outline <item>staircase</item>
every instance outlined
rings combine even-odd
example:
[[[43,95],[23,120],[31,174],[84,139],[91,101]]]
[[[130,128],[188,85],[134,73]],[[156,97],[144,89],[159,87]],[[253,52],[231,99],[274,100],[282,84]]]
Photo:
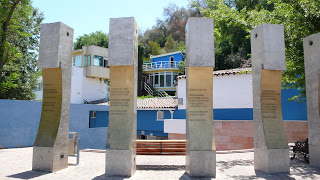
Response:
[[[166,92],[161,91],[157,91],[154,87],[149,84],[144,82],[144,89],[148,94],[148,95],[160,97],[166,97],[168,96]]]

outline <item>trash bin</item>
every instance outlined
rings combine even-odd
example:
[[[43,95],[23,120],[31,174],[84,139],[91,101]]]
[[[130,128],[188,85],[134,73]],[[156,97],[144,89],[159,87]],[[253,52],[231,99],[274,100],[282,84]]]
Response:
[[[71,155],[75,155],[77,154],[78,138],[78,133],[76,132],[69,132],[69,139],[68,154]]]

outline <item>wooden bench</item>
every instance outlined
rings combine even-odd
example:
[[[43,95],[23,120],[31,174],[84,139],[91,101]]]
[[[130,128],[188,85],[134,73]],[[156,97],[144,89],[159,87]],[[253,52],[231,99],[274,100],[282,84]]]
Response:
[[[185,155],[186,149],[186,141],[184,140],[136,140],[137,144],[137,155]]]
[[[309,154],[308,141],[308,137],[304,142],[298,141],[296,141],[294,146],[289,146],[291,147],[293,152],[293,157],[292,155],[291,160],[293,160],[297,154],[299,155],[303,155],[306,162],[309,163]]]

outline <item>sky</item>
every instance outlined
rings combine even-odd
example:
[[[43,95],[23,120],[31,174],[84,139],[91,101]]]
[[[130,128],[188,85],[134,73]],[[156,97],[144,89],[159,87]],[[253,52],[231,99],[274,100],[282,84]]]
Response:
[[[44,23],[62,22],[74,29],[74,39],[85,34],[88,34],[97,31],[101,31],[107,33],[109,32],[109,18],[128,17],[135,17],[140,30],[144,31],[151,28],[156,24],[156,19],[158,18],[163,19],[163,8],[168,6],[171,2],[180,7],[187,7],[190,1],[186,0],[33,0],[33,6],[37,8],[44,13],[45,18],[43,22]]]

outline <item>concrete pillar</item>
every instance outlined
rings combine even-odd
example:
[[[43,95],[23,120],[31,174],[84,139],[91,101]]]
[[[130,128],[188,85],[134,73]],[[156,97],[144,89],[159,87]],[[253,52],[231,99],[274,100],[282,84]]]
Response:
[[[138,27],[136,21],[133,17],[126,18],[110,18],[109,43],[109,54],[110,76],[110,98],[109,121],[106,151],[106,170],[105,172],[106,176],[129,176],[133,175],[136,169],[136,145],[135,140],[136,136],[137,116],[136,102],[137,96],[137,69],[138,61],[137,63],[138,55]]]
[[[32,170],[54,172],[68,167],[68,146],[69,122],[70,102],[71,80],[71,71],[73,39],[73,29],[60,22],[55,23],[43,24],[41,26],[39,56],[38,67],[43,71],[43,97],[41,117],[40,123],[33,149],[33,155]]]
[[[269,173],[286,173],[290,172],[289,150],[284,128],[281,106],[281,87],[282,71],[286,69],[284,35],[284,30],[282,25],[266,24],[261,24],[251,32],[251,47],[253,71],[252,77],[253,89],[253,103],[254,125],[254,166],[255,170],[262,171]]]
[[[305,70],[306,82],[307,109],[308,125],[308,131],[309,153],[309,161],[311,166],[320,167],[320,121],[319,114],[320,108],[319,104],[320,100],[319,101],[320,95],[320,88],[319,84],[320,78],[319,79],[320,73],[320,33],[318,33],[307,37],[303,39],[304,53]]]
[[[187,76],[187,107],[186,111],[187,119],[187,128],[186,137],[187,141],[186,148],[186,170],[189,175],[195,177],[216,177],[216,151],[214,130],[213,109],[213,68],[215,64],[214,53],[214,32],[213,34],[214,26],[212,18],[193,18],[189,17],[186,27],[186,54],[187,58],[186,62],[187,70],[186,74]]]

